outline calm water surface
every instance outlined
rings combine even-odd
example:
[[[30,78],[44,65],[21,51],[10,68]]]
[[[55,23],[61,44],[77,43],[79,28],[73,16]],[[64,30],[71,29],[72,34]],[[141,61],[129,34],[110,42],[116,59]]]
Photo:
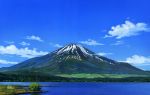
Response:
[[[69,83],[59,82],[61,83],[55,82],[40,82],[41,85],[45,87],[42,87],[42,90],[47,91],[49,92],[37,94],[21,94],[24,95],[150,95],[150,83]],[[27,86],[31,83],[27,82],[0,82],[0,84],[16,85],[22,85]]]

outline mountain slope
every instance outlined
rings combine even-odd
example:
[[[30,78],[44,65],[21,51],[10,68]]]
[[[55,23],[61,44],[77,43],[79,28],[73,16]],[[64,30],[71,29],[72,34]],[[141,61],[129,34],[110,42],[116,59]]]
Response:
[[[105,73],[122,74],[141,73],[145,72],[127,63],[123,63],[112,60],[102,56],[97,55],[93,52],[82,46],[77,44],[69,44],[64,47],[57,50],[44,56],[33,58],[16,65],[13,66],[6,69],[4,70],[7,71],[13,71],[24,70],[40,72],[52,74],[57,74],[62,73],[60,74],[67,73]]]

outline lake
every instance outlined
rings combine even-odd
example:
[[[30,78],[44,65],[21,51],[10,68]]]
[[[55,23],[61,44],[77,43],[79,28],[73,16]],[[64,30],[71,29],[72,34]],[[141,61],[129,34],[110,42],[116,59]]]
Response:
[[[79,82],[81,83],[72,82],[74,83],[58,82],[39,82],[43,87],[42,86],[42,90],[47,91],[49,92],[37,94],[21,94],[24,95],[150,95],[150,83],[98,83],[94,82],[90,83],[84,82],[85,83]],[[0,82],[0,84],[11,85],[20,85],[27,86],[31,83],[29,82]]]

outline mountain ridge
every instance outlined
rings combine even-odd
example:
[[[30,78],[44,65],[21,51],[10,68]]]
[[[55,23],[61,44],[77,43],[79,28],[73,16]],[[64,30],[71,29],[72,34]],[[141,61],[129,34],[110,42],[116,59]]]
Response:
[[[10,67],[4,70],[5,71],[11,71],[28,70],[35,71],[44,72],[52,74],[65,73],[108,73],[121,74],[140,73],[144,72],[144,71],[133,66],[127,63],[119,62],[116,61],[102,56],[100,56],[86,48],[78,44],[71,43],[46,55],[40,57],[36,57],[25,61],[18,64]]]

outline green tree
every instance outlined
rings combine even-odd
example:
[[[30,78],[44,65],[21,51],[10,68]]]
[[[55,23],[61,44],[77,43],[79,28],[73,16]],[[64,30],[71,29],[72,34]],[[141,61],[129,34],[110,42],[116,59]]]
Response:
[[[32,91],[40,91],[41,89],[40,85],[37,83],[33,83],[29,85],[29,90]]]

